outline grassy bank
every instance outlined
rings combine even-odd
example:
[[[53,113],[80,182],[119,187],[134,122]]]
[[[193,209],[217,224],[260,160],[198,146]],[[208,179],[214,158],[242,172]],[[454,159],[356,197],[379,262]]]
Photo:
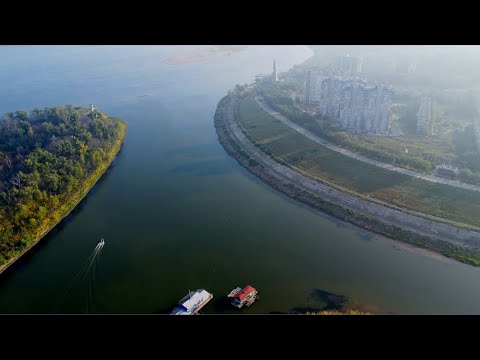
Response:
[[[256,103],[252,95],[243,98],[239,106],[239,119],[250,137],[263,147],[268,154],[316,178],[323,179],[359,194],[417,212],[441,218],[450,223],[455,222],[455,225],[480,226],[480,193],[418,179],[374,166],[348,157],[331,150],[301,135],[267,113]]]
[[[387,224],[378,219],[358,213],[333,203],[328,202],[312,193],[297,187],[292,183],[285,183],[272,175],[269,169],[265,168],[252,159],[235,141],[231,136],[225,123],[226,112],[234,97],[224,97],[219,104],[215,116],[215,125],[219,140],[229,155],[233,157],[245,168],[257,176],[264,182],[290,197],[313,207],[319,210],[335,217],[351,223],[370,231],[420,247],[434,251],[455,259],[461,262],[476,266],[480,266],[480,255],[478,250],[456,246],[452,244],[415,233],[393,225]]]

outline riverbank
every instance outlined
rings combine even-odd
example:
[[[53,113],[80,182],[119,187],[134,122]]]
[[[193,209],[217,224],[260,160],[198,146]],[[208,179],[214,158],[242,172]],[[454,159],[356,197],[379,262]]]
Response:
[[[480,220],[477,215],[480,211],[480,192],[458,188],[445,184],[433,182],[369,164],[332,149],[326,144],[311,137],[301,129],[293,128],[287,123],[288,119],[266,111],[254,98],[253,94],[243,99],[240,105],[239,120],[249,140],[267,154],[271,153],[285,162],[293,169],[312,178],[320,181],[345,193],[350,193],[365,200],[420,217],[480,233]]]
[[[108,153],[108,159],[94,172],[90,176],[85,182],[81,190],[76,193],[70,200],[70,201],[62,206],[60,217],[52,221],[50,225],[47,226],[47,229],[41,231],[41,233],[36,235],[34,241],[14,257],[10,259],[4,264],[0,266],[0,275],[36,245],[67,216],[72,212],[75,208],[88,194],[105,172],[106,172],[121,149],[126,135],[126,124],[120,120],[120,136],[116,141]]]
[[[244,135],[235,120],[235,114],[238,110],[238,98],[227,96],[219,102],[215,116],[215,125],[219,140],[229,155],[235,158],[240,164],[267,184],[290,197],[340,219],[381,235],[408,243],[415,246],[435,251],[464,263],[480,266],[480,255],[478,248],[480,241],[480,234],[466,230],[420,218],[359,199],[350,194],[345,194],[324,184],[312,180],[294,171],[284,164],[275,161],[252,144]]]

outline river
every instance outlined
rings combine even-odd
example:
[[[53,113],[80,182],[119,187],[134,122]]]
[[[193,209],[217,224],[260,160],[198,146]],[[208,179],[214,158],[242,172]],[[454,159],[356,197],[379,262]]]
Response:
[[[371,311],[413,314],[421,313],[450,314],[480,313],[480,270],[373,234],[304,206],[271,189],[246,171],[227,155],[217,140],[212,120],[217,103],[234,84],[251,82],[258,73],[270,73],[275,58],[281,72],[311,56],[311,51],[302,46],[253,46],[232,56],[221,56],[195,63],[168,65],[166,59],[177,52],[189,50],[191,46],[2,46],[0,50],[0,113],[22,109],[65,104],[86,105],[92,103],[101,110],[125,120],[128,126],[124,146],[111,167],[83,202],[35,248],[0,276],[0,313],[164,313],[190,290],[204,288],[214,294],[214,300],[203,309],[204,313],[266,313],[321,309],[328,302],[327,293],[345,296]],[[259,290],[261,300],[244,311],[222,306],[219,300],[232,289],[249,283]],[[102,237],[106,242],[96,261],[95,273],[81,273],[82,266]]]

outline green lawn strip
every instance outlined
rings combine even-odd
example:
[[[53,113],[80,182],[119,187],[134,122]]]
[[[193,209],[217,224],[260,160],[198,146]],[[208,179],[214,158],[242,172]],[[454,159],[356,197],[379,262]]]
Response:
[[[469,228],[469,225],[480,226],[480,193],[414,178],[409,176],[380,168],[345,156],[316,143],[291,129],[261,109],[255,101],[252,95],[243,99],[239,106],[239,119],[251,139],[259,143],[273,155],[294,166],[307,172],[315,177],[329,181],[363,195],[407,209],[444,219],[449,223]]]

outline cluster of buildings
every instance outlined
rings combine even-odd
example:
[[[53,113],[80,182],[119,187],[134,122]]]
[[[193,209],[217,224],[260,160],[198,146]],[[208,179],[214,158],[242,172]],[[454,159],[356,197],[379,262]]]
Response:
[[[343,128],[349,131],[376,134],[382,134],[386,133],[390,122],[392,89],[388,86],[381,84],[370,85],[357,76],[361,71],[362,62],[360,58],[346,56],[338,58],[335,71],[326,71],[316,68],[308,69],[306,79],[305,102],[309,104],[318,104],[321,115],[337,121]]]
[[[458,175],[459,171],[458,167],[453,166],[448,164],[441,164],[436,166],[436,169],[437,175],[443,177],[453,179]]]
[[[422,134],[430,134],[431,122],[432,122],[431,109],[432,100],[430,96],[422,96],[420,99],[418,112],[417,113],[417,133]]]

